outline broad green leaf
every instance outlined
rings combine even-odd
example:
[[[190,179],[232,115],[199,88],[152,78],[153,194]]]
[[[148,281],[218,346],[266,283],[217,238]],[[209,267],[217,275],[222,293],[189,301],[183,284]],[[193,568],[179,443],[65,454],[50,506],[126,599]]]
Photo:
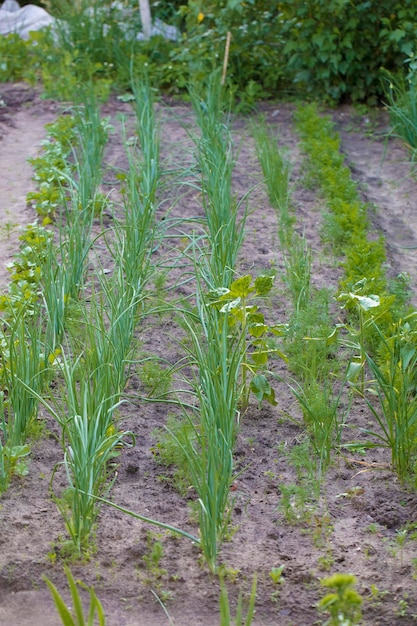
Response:
[[[402,349],[401,351],[402,365],[403,370],[407,369],[409,367],[411,359],[416,355],[416,349],[412,346],[406,346],[408,347]]]
[[[404,30],[400,29],[396,29],[389,35],[389,39],[392,41],[398,42],[399,41],[406,35],[406,32]]]
[[[362,362],[358,361],[351,361],[348,368],[346,378],[348,382],[356,382],[363,367],[363,366]]]
[[[242,0],[228,0],[227,7],[229,9],[233,10],[235,9],[239,11],[240,13],[242,10]]]
[[[251,357],[253,361],[257,366],[261,366],[266,364],[268,360],[268,351],[257,351],[251,354]]]
[[[225,296],[227,296],[230,294],[230,290],[226,288],[221,287],[210,291],[206,294],[206,299],[208,303],[213,304],[214,304],[225,299]]]
[[[326,338],[326,345],[329,346],[333,345],[337,343],[339,338],[339,334],[340,328],[344,328],[344,325],[340,324],[336,324],[334,329],[330,335]]]
[[[288,362],[288,358],[282,351],[277,348],[265,348],[265,340],[261,338],[258,339],[253,339],[251,342],[252,346],[257,347],[258,345],[261,349],[255,352],[255,354],[261,352],[265,353],[268,357],[273,355],[280,358],[286,362]]]
[[[380,299],[378,295],[362,296],[353,293],[349,293],[351,299],[357,302],[357,303],[363,311],[367,311],[373,308],[380,306]]]
[[[277,403],[275,399],[275,393],[264,375],[255,375],[251,381],[250,386],[251,392],[256,396],[260,406],[264,400],[267,400],[271,405],[275,406]]]
[[[249,313],[249,315],[247,311],[247,320],[248,324],[263,324],[264,322],[264,316],[261,312],[257,312],[257,307],[252,307],[254,310],[254,312]],[[249,308],[248,306],[247,309]]]
[[[277,324],[269,327],[269,331],[273,333],[276,336],[280,337],[285,336],[288,331],[288,324]]]
[[[413,41],[408,41],[401,43],[399,46],[400,51],[406,56],[411,57],[413,56],[414,46],[415,45]]]
[[[258,338],[265,334],[268,330],[268,326],[264,324],[260,323],[258,323],[250,325],[249,330],[249,334],[254,337]]]
[[[255,280],[255,288],[257,295],[263,296],[269,293],[273,286],[274,277],[266,275],[259,275]]]
[[[134,94],[130,93],[126,93],[118,96],[117,95],[117,99],[124,103],[134,101],[135,99],[135,98]]]
[[[252,280],[251,274],[246,276],[242,277],[233,282],[230,288],[230,296],[237,297],[246,298],[254,290],[250,287]]]
[[[235,310],[240,310],[241,300],[240,298],[235,298],[237,299],[232,300],[229,302],[227,302],[221,307],[220,312],[223,313],[227,313],[232,312]]]
[[[25,444],[26,445],[14,446],[10,448],[7,446],[4,447],[4,455],[12,462],[27,456],[30,454],[30,449],[29,445]]]

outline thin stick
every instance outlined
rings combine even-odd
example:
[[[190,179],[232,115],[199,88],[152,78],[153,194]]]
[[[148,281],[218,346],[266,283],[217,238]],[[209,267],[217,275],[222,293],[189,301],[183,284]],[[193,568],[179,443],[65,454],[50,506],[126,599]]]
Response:
[[[221,80],[221,85],[223,86],[225,82],[227,70],[227,68],[229,56],[231,37],[231,31],[228,31],[227,33],[225,50],[225,54],[224,58],[222,75]]]

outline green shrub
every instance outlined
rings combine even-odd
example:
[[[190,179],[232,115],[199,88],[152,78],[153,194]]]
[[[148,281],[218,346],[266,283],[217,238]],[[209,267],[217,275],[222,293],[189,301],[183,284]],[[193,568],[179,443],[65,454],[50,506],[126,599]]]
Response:
[[[13,33],[5,36],[0,36],[0,82],[4,82],[12,80],[20,80],[25,78],[30,56],[30,47],[27,42],[23,40],[16,34]]]
[[[281,37],[286,41],[283,51],[283,56],[292,79],[304,93],[318,98],[336,101],[346,98],[356,101],[375,103],[382,94],[381,67],[396,72],[407,58],[412,56],[417,30],[417,6],[414,0],[395,1],[391,0],[284,0],[280,4],[282,19]]]

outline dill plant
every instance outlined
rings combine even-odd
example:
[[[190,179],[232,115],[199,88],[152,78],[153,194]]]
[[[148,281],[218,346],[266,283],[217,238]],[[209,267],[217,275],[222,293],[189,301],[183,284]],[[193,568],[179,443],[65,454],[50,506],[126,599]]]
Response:
[[[285,272],[283,279],[290,293],[296,318],[299,313],[305,312],[311,305],[311,301],[313,294],[311,286],[312,253],[304,235],[300,236],[294,233],[288,239],[289,246],[283,250],[283,257]]]
[[[382,237],[376,238],[369,236],[369,221],[367,215],[367,205],[361,201],[356,185],[340,151],[340,139],[329,116],[321,116],[314,105],[298,107],[296,114],[296,128],[301,137],[302,146],[307,155],[308,167],[314,174],[314,178],[324,196],[329,212],[326,216],[325,238],[331,245],[335,252],[344,256],[342,263],[344,274],[340,280],[341,290],[348,291],[360,280],[364,278],[373,282],[372,291],[381,297],[389,296],[385,271],[386,259],[384,243]]]
[[[368,231],[367,206],[361,201],[355,184],[340,152],[340,139],[329,116],[321,116],[314,105],[298,107],[296,117],[297,129],[301,136],[302,144],[308,156],[309,167],[325,199],[331,216],[330,225],[331,241],[335,251],[344,255],[342,266],[345,272],[340,280],[339,299],[343,301],[348,320],[345,327],[350,335],[348,340],[342,339],[341,343],[354,350],[354,355],[346,373],[346,380],[353,382],[360,376],[359,392],[363,395],[366,387],[365,366],[372,372],[375,378],[374,393],[378,396],[381,412],[379,413],[372,402],[367,402],[372,414],[382,431],[378,436],[393,452],[393,463],[400,475],[404,477],[403,459],[394,459],[397,439],[399,448],[403,449],[405,442],[400,440],[406,428],[401,426],[398,435],[391,429],[396,411],[403,402],[401,394],[397,395],[398,380],[407,378],[408,373],[397,371],[393,348],[397,332],[392,330],[392,324],[398,322],[404,309],[404,297],[399,301],[387,280],[385,266],[386,257],[383,238],[370,237]],[[413,423],[412,410],[410,415],[398,421],[403,424],[410,419]],[[337,339],[337,329],[328,336]],[[381,354],[388,356],[388,367]],[[395,377],[396,381],[393,390],[391,385]]]

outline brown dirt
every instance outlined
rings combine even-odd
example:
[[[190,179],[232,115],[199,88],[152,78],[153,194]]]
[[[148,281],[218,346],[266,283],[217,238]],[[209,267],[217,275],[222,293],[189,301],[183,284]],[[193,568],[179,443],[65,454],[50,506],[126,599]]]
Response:
[[[236,504],[233,516],[234,535],[223,545],[221,560],[228,569],[227,585],[234,607],[239,589],[247,595],[255,571],[259,577],[254,626],[309,626],[323,622],[314,605],[323,594],[318,581],[330,572],[351,572],[357,575],[359,592],[364,596],[364,625],[371,626],[410,625],[416,623],[417,603],[417,543],[410,539],[401,550],[396,541],[397,532],[408,522],[416,521],[417,494],[402,487],[389,468],[388,452],[375,450],[363,458],[344,454],[335,460],[323,483],[319,503],[312,503],[305,518],[288,523],[280,506],[283,486],[296,482],[295,469],[288,464],[287,452],[302,445],[302,429],[297,408],[285,384],[276,384],[278,407],[258,409],[252,404],[241,425],[236,451],[236,470],[243,470],[234,487]],[[143,558],[148,549],[147,532],[157,530],[110,508],[102,508],[91,560],[71,565],[74,576],[93,586],[104,606],[109,626],[161,626],[170,623],[150,591],[162,596],[175,626],[218,626],[219,583],[199,561],[199,551],[189,541],[162,534],[164,553],[160,566],[167,571],[160,576],[146,568]],[[67,589],[60,554],[65,533],[62,520],[47,490],[53,466],[61,460],[61,449],[54,435],[33,443],[29,475],[13,484],[0,502],[0,626],[56,626],[60,623],[41,575],[46,574],[62,591]],[[404,149],[395,141],[389,141],[384,160],[384,140],[378,132],[388,124],[382,112],[372,124],[347,108],[334,112],[347,160],[367,200],[378,205],[373,221],[386,235],[392,272],[409,272],[415,300],[417,293],[417,273],[413,248],[417,242],[416,182],[410,177]],[[138,373],[134,371],[127,392],[134,400],[123,411],[123,425],[137,434],[137,446],[123,452],[112,497],[119,504],[137,512],[197,533],[187,507],[193,496],[180,497],[168,479],[173,471],[156,464],[154,429],[165,425],[169,408],[163,404],[147,404],[134,398],[144,392]],[[8,106],[0,110],[0,166],[10,174],[0,178],[1,215],[23,224],[35,218],[26,207],[25,196],[31,184],[24,160],[37,151],[44,124],[54,116],[55,106],[24,86],[0,85],[0,94]],[[294,195],[298,230],[304,231],[314,251],[314,281],[317,286],[337,286],[338,270],[323,254],[320,239],[321,212],[314,192],[301,184],[298,142],[292,127],[292,106],[277,104],[263,108],[269,122],[277,126],[281,143],[287,146],[293,163]],[[256,186],[250,196],[246,238],[242,251],[240,271],[255,273],[272,266],[282,269],[275,214],[270,206],[263,185]],[[165,168],[187,166],[194,150],[181,123],[190,124],[190,107],[176,103],[160,108]],[[236,194],[241,195],[262,179],[245,118],[234,121],[233,132],[239,149],[234,181]],[[140,330],[141,350],[159,354],[175,363],[181,351],[172,338],[177,329],[172,319],[167,317],[149,321]],[[201,209],[195,190],[180,187],[172,215],[193,216]],[[110,166],[124,167],[127,163],[116,133],[110,139],[106,160]],[[270,315],[275,321],[285,322],[288,306],[279,284]],[[116,113],[123,111],[131,128],[132,120],[129,106],[112,99],[103,110],[117,124]],[[363,405],[354,403],[349,423],[356,428],[366,426],[370,417]],[[284,563],[284,583],[274,586],[268,572]],[[9,242],[4,240],[0,249],[0,261],[10,259]],[[106,175],[108,184],[114,182],[114,171],[109,168]],[[275,369],[284,373],[282,363],[276,362]],[[47,422],[52,433],[56,430],[53,423]],[[64,478],[58,473],[58,487]]]

